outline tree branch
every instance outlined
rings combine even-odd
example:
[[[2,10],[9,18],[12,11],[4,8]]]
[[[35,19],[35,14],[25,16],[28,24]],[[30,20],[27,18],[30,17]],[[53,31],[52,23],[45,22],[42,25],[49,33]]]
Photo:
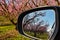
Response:
[[[43,14],[45,13],[40,13],[36,15],[32,18],[26,21],[27,22],[22,25],[25,26],[27,24],[31,23],[34,19],[35,18],[38,16],[45,16]],[[36,13],[36,12],[35,11],[35,13]]]

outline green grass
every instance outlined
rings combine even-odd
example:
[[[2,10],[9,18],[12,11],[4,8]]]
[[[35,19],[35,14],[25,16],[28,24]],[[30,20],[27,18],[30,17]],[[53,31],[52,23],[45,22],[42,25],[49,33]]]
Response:
[[[48,34],[46,33],[41,34],[38,32],[37,34],[36,32],[36,37],[43,40],[48,40]],[[34,37],[34,32],[26,31],[24,32],[29,35]]]
[[[13,30],[14,29],[14,25],[10,25],[12,26],[0,26],[0,34],[4,34],[6,32],[10,30]]]
[[[8,19],[3,16],[0,16],[0,40],[30,40],[30,39],[25,37],[20,34],[19,33],[19,32],[15,30],[16,25],[15,27]]]
[[[15,26],[13,25],[9,25],[11,26],[0,26],[0,40],[30,40],[30,39],[25,37],[20,34],[15,30]]]

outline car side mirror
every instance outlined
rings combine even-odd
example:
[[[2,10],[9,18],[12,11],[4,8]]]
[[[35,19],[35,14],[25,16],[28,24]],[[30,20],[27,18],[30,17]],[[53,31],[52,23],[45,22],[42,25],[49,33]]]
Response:
[[[48,40],[54,39],[55,35],[56,37],[58,26],[58,21],[57,17],[58,19],[57,7],[43,7],[41,8],[37,8],[29,10],[24,12],[19,15],[18,20],[17,26],[19,33],[30,38],[35,39],[47,40],[50,39]]]

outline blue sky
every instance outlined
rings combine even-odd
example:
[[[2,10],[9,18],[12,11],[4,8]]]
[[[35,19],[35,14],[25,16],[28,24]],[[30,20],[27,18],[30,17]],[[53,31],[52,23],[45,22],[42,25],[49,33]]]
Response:
[[[36,24],[43,20],[44,22],[44,24],[42,25],[49,24],[48,29],[49,30],[50,30],[52,26],[55,21],[55,11],[51,9],[47,10],[36,11],[38,15],[41,11],[41,13],[45,13],[45,16],[41,17],[43,16],[39,16],[34,19],[38,19],[36,18],[40,19],[34,23]],[[36,12],[31,12],[33,13],[28,14],[28,19],[32,18],[35,14],[34,13]],[[26,15],[25,17],[27,17]]]
[[[42,19],[46,22],[48,22],[51,27],[52,25],[55,21],[55,11],[53,10],[44,10],[39,12],[46,12],[46,15],[44,17],[40,17],[40,19]]]
[[[48,31],[52,29],[51,28],[53,24],[55,21],[55,11],[53,10],[44,10],[40,12],[46,12],[46,15],[44,17],[40,17],[41,20],[42,18],[45,22],[49,23],[49,25],[48,29],[49,27]]]

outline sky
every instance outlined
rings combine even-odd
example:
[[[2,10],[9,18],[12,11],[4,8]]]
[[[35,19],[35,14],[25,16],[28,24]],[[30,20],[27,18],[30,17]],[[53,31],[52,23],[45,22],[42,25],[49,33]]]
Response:
[[[40,18],[42,19],[49,24],[48,31],[52,29],[51,28],[55,21],[55,11],[53,10],[45,10],[41,12],[46,12],[46,16]]]
[[[51,28],[55,21],[55,11],[51,9],[47,10],[44,10],[36,11],[38,15],[40,12],[43,13],[45,12],[45,16],[41,17],[43,16],[39,16],[34,19],[38,19],[36,18],[40,19],[35,23],[36,25],[39,21],[43,20],[44,22],[44,24],[42,25],[49,24],[48,29],[48,31],[52,29]],[[32,18],[35,14],[34,13],[36,12],[33,12],[29,14],[28,13],[29,17],[28,19]]]

